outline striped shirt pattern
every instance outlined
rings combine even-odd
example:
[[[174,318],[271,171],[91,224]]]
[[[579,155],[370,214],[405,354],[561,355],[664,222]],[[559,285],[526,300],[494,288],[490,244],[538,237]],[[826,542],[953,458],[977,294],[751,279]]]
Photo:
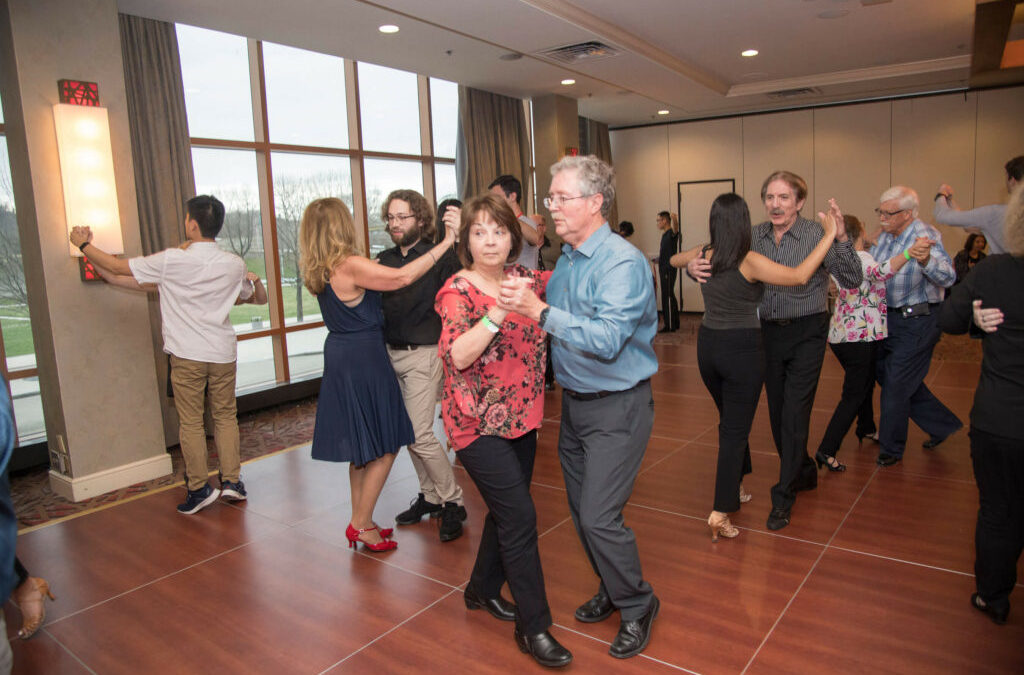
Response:
[[[915,261],[907,262],[897,274],[886,282],[888,305],[890,309],[927,302],[932,303],[942,302],[944,297],[944,289],[952,286],[956,279],[955,271],[950,257],[943,247],[940,231],[916,218],[898,236],[883,232],[879,235],[877,244],[869,251],[876,260],[887,260],[909,248],[918,237],[927,237],[935,242],[931,249],[931,256],[927,265],[922,266]]]
[[[834,242],[826,254],[823,265],[814,273],[808,283],[800,286],[786,287],[766,284],[759,310],[760,320],[781,320],[798,318],[828,311],[828,297],[829,274],[835,277],[842,287],[853,289],[859,287],[863,279],[861,263],[853,247],[852,241]],[[822,226],[799,215],[796,221],[782,237],[780,243],[776,247],[773,227],[770,221],[756,225],[753,230],[751,249],[782,265],[796,267],[810,254],[824,234]]]

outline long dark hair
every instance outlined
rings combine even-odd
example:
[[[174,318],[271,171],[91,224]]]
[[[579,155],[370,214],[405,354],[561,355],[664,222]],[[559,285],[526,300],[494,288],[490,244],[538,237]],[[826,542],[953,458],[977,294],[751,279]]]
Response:
[[[748,207],[744,199],[736,193],[723,193],[716,198],[711,206],[709,227],[713,252],[712,263],[712,274],[717,274],[737,267],[749,251],[751,244],[751,221]]]
[[[963,251],[968,254],[972,253],[973,246],[975,242],[979,237],[985,240],[987,246],[987,240],[984,235],[975,233],[970,233],[966,239],[964,244]]]

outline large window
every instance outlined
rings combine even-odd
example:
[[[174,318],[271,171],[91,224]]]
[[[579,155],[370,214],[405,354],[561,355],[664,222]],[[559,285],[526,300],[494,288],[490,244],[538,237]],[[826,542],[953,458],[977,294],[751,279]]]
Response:
[[[392,189],[415,189],[435,202],[455,195],[455,153],[458,100],[456,84],[371,64],[349,62],[342,58],[182,25],[177,29],[197,191],[216,195],[226,204],[226,221],[218,244],[244,258],[249,269],[266,281],[270,306],[239,305],[231,317],[238,337],[238,392],[317,375],[323,370],[323,345],[326,333],[317,301],[302,284],[298,252],[298,229],[304,209],[313,199],[331,196],[343,200],[352,211],[372,257],[392,244],[380,219],[381,202]]]
[[[23,444],[46,438],[26,285],[23,268],[20,240],[7,145],[5,125],[0,110],[0,371],[8,384],[13,406],[18,443]]]

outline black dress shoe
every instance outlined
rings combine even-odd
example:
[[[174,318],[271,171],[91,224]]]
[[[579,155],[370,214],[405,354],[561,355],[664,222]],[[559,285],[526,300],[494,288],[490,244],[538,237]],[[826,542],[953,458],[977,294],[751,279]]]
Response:
[[[891,466],[895,464],[900,461],[901,457],[884,453],[878,455],[876,460],[876,464],[881,467],[886,467]]]
[[[1009,611],[1008,607],[1004,610],[998,610],[992,606],[985,603],[980,597],[978,593],[974,593],[971,597],[971,605],[976,609],[989,616],[992,621],[998,625],[1003,625],[1006,623]]]
[[[615,609],[608,595],[600,591],[596,595],[575,610],[575,618],[581,622],[590,623],[600,622],[608,617]]]
[[[652,624],[660,608],[660,602],[656,596],[652,596],[652,600],[647,613],[637,620],[627,621],[622,621],[619,631],[612,643],[609,652],[613,657],[622,659],[631,657],[643,651],[650,641]]]
[[[516,642],[522,652],[530,654],[539,664],[548,667],[561,667],[569,664],[572,660],[572,653],[564,647],[547,631],[533,635],[523,635],[517,626],[514,632]]]
[[[464,592],[464,601],[467,608],[471,610],[481,609],[485,609],[494,617],[503,621],[514,621],[515,617],[515,605],[501,597],[500,594],[495,598],[484,598],[478,594],[472,586],[467,586]]]
[[[774,531],[779,530],[787,526],[790,521],[790,509],[773,508],[767,520],[766,525],[768,529]]]
[[[926,449],[930,450],[935,448],[946,440],[948,436],[940,438],[932,437],[922,442],[922,447]]]
[[[443,508],[441,504],[433,504],[426,501],[423,493],[419,493],[416,499],[412,501],[408,509],[398,514],[395,518],[396,523],[400,525],[412,525],[420,522],[423,516],[429,514],[432,518],[439,517]]]

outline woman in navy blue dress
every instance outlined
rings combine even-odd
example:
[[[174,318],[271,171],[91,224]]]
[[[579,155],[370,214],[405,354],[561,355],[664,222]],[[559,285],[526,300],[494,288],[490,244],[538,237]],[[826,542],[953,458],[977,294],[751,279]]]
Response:
[[[366,549],[377,552],[396,549],[390,530],[381,531],[372,520],[374,507],[400,447],[414,442],[414,432],[385,346],[380,292],[401,289],[423,276],[455,241],[455,228],[447,227],[445,238],[426,254],[397,269],[377,264],[362,255],[362,246],[347,206],[336,197],[314,200],[305,210],[299,231],[301,266],[305,285],[317,298],[328,333],[324,350],[324,370],[318,402],[312,448],[313,459],[348,463],[353,513],[346,534],[352,548],[362,541]]]

